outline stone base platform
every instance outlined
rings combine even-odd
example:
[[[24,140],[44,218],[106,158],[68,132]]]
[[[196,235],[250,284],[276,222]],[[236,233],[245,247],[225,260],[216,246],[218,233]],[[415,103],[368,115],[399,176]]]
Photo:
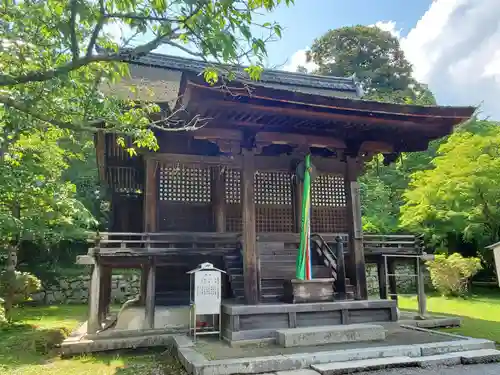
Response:
[[[427,368],[437,366],[453,366],[463,364],[465,365],[496,362],[500,361],[500,351],[493,349],[484,349],[480,350],[474,350],[461,352],[457,352],[431,356],[411,357],[397,357],[379,358],[346,362],[335,362],[326,364],[312,365],[311,367],[318,373],[322,375],[341,375],[364,371],[371,371],[391,368],[406,367],[420,367]]]
[[[152,347],[163,347],[171,345],[174,334],[157,330],[151,330],[149,331],[140,331],[130,332],[120,335],[109,335],[101,337],[97,337],[89,338],[84,335],[80,336],[73,336],[67,339],[61,344],[60,353],[62,357],[66,357],[84,353],[99,352],[126,349],[130,349]]]
[[[156,306],[155,311],[155,329],[188,329],[189,323],[189,306],[174,306],[170,307],[166,306]],[[145,317],[145,307],[130,307],[125,309],[119,317],[114,330],[139,330],[143,328]]]
[[[281,329],[311,327],[317,326],[357,324],[379,322],[392,322],[397,321],[397,308],[396,301],[388,300],[366,300],[362,301],[325,302],[315,303],[291,304],[280,303],[251,305],[247,305],[224,302],[222,306],[222,323],[223,337],[232,345],[246,341],[272,339],[276,338],[276,331]]]
[[[401,324],[414,326],[416,327],[430,329],[440,328],[457,327],[461,326],[462,320],[460,317],[453,316],[449,316],[429,315],[422,319],[415,313],[406,311],[401,311],[398,322]]]
[[[195,344],[185,336],[173,338],[175,350],[181,362],[190,374],[199,375],[267,374],[288,375],[320,375],[348,374],[358,371],[410,366],[421,367],[495,362],[500,360],[500,352],[495,349],[495,342],[487,340],[463,338],[463,337],[411,328],[401,328],[394,332],[396,340],[387,340],[382,342],[354,343],[351,347],[341,344],[317,347],[283,348],[276,347],[277,353],[270,347],[247,347],[241,351],[242,357],[229,357],[228,352],[235,349],[225,347],[221,353],[215,353],[216,346],[208,344],[203,349],[201,340]],[[415,343],[410,344],[412,336]],[[415,335],[420,339],[415,341]]]
[[[329,344],[354,342],[385,340],[386,336],[386,331],[383,326],[379,325],[365,324],[354,324],[350,325],[322,326],[286,329],[276,331],[277,337],[277,344],[284,347],[316,346]]]
[[[85,323],[74,332],[61,345],[61,355],[66,356],[83,353],[125,349],[143,347],[166,346],[171,340],[172,335],[188,331],[189,319],[189,307],[181,306],[170,307],[164,306],[157,306],[155,313],[155,329],[151,330],[144,329],[145,313],[144,307],[130,307],[124,310],[117,318],[116,324],[111,328],[95,334],[87,334],[87,323]]]

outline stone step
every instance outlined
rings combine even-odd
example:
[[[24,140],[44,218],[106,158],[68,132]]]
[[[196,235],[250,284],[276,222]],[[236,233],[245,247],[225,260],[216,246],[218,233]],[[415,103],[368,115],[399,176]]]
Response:
[[[312,346],[337,343],[371,341],[382,340],[386,339],[386,331],[383,326],[370,324],[353,324],[349,325],[317,326],[286,329],[276,330],[277,344],[286,347]]]
[[[484,349],[480,350],[476,350],[461,353],[461,363],[465,365],[472,364],[487,363],[496,362],[500,362],[500,351],[495,349]]]
[[[417,360],[418,359],[405,356],[401,357],[377,358],[371,359],[342,362],[336,362],[324,364],[312,365],[311,367],[322,375],[341,375],[364,371],[371,371],[390,368],[405,367],[415,367],[419,365]]]
[[[399,367],[425,367],[423,368],[438,366],[453,366],[462,364],[467,365],[472,364],[500,362],[500,351],[493,349],[478,350],[448,353],[439,355],[416,357],[409,357],[405,356],[399,357],[389,357],[359,360],[312,365],[313,369],[323,375],[340,375],[363,371],[369,371]]]
[[[493,341],[482,339],[466,339],[462,340],[459,340],[447,342],[444,346],[442,342],[437,342],[421,345],[421,356],[431,356],[444,354],[449,353],[472,351],[487,349],[495,349],[495,342]]]
[[[420,367],[449,366],[464,364],[473,364],[498,362],[500,361],[500,351],[493,349],[483,349],[479,350],[474,350],[459,352],[455,352],[437,355],[420,357],[416,358],[419,363]]]

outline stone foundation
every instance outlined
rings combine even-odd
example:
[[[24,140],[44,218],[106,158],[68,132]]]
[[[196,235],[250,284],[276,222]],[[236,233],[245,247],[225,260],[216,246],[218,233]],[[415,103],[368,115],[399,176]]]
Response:
[[[376,264],[368,263],[366,265],[366,274],[368,294],[371,295],[379,295],[379,284],[377,266]],[[397,292],[403,294],[417,294],[417,289],[416,278],[404,277],[397,277]],[[396,274],[415,274],[415,260],[413,259],[410,261],[398,260],[396,264]],[[429,272],[425,269],[424,274],[426,287],[432,287],[432,285]]]
[[[58,283],[50,286],[32,296],[33,301],[40,304],[83,304],[87,303],[88,297],[88,290],[90,275],[85,274],[83,275],[68,277],[61,277]],[[140,273],[135,274],[120,274],[112,276],[112,304],[121,304],[134,297],[139,293],[140,283]],[[366,271],[368,291],[369,295],[379,295],[377,265],[369,263],[366,266]],[[397,278],[398,293],[416,294],[416,287],[415,278],[401,278]],[[415,261],[398,261],[396,268],[396,273],[401,274],[411,274],[415,273],[414,268]],[[429,273],[425,271],[426,285],[431,286]]]
[[[61,277],[56,284],[48,286],[46,289],[32,295],[32,300],[39,304],[85,304],[88,300],[90,275],[86,274],[84,275],[69,277]],[[140,284],[140,275],[138,274],[112,275],[112,286],[111,299],[113,304],[123,304],[123,303],[139,294]]]

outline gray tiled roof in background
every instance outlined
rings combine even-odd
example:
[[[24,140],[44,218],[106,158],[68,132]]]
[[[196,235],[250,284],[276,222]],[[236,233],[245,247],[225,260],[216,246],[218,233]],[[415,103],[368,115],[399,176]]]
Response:
[[[266,69],[262,74],[260,80],[262,83],[266,83],[314,88],[325,90],[329,90],[342,91],[351,93],[355,96],[361,96],[362,92],[354,76],[345,78],[341,77],[323,76],[283,71],[279,70],[270,70]],[[197,60],[154,53],[150,53],[143,56],[134,57],[128,62],[146,66],[199,73],[206,68],[208,64],[202,61]]]

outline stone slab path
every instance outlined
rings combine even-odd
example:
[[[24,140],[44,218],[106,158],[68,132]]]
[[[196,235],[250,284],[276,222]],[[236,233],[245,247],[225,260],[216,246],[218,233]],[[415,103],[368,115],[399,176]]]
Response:
[[[355,375],[500,375],[500,364],[495,363],[493,364],[479,364],[464,366],[442,367],[424,369],[412,368],[404,368],[366,372],[360,372]]]
[[[495,363],[493,364],[479,364],[467,366],[439,367],[434,367],[425,369],[417,368],[400,368],[366,372],[359,372],[355,375],[500,375],[500,363]],[[264,374],[260,375],[318,375],[319,373],[310,369],[301,369],[303,370],[286,371]]]

